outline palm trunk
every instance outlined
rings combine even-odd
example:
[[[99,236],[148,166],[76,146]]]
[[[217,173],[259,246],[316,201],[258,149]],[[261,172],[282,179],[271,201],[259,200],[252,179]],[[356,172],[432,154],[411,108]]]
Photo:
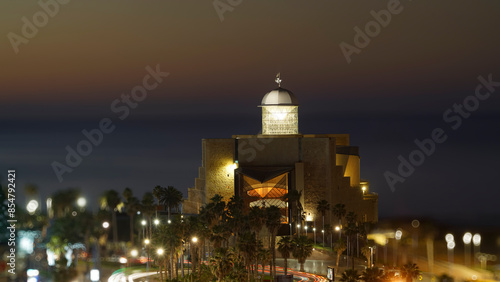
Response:
[[[273,232],[271,240],[272,254],[272,276],[275,277],[276,275],[276,260],[275,247],[275,243],[276,237],[274,233],[276,232]]]
[[[284,271],[284,275],[287,275],[287,259],[285,256],[284,261],[284,269],[285,267]]]
[[[116,212],[117,211],[113,210],[112,215],[113,231],[113,243],[117,243],[118,239],[117,224],[116,216]]]
[[[130,218],[130,240],[132,244],[133,247],[134,243],[134,213],[131,213]]]
[[[304,272],[304,263],[300,263],[300,271],[303,272]]]
[[[163,275],[161,263],[159,265],[160,279],[160,281],[163,281]]]

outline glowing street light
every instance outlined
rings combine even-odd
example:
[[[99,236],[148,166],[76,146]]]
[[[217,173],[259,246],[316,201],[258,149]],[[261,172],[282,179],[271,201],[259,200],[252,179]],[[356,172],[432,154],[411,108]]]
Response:
[[[163,255],[164,251],[164,250],[160,248],[158,249],[157,250],[157,254],[159,255]]]
[[[447,243],[452,242],[454,242],[454,236],[450,233],[449,233],[445,235],[445,239]]]
[[[480,234],[476,234],[472,237],[472,241],[474,245],[475,246],[480,246],[481,241],[481,237]]]
[[[197,237],[193,237],[192,240],[193,243],[197,243],[198,239]]]
[[[35,212],[37,209],[39,205],[37,201],[36,200],[33,200],[29,201],[29,202],[26,207],[27,211],[31,214],[35,213]]]
[[[159,225],[160,222],[159,219],[155,219],[154,222],[154,223],[156,226]]]
[[[147,222],[145,221],[147,220],[142,220],[141,223],[141,225],[145,226]]]
[[[314,226],[313,230],[314,234],[314,244],[316,244],[316,229]]]
[[[79,199],[78,197],[77,204],[80,208],[84,208],[85,207],[87,202],[85,198],[84,197],[80,197]]]
[[[131,252],[131,256],[133,257],[137,257],[138,255],[138,251],[135,249],[134,248]]]
[[[109,228],[110,225],[109,222],[106,221],[102,223],[102,227],[106,229]]]

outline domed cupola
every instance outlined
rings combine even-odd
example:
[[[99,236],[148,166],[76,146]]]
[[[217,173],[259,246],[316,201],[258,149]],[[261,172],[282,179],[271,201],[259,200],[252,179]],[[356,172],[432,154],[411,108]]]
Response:
[[[269,92],[263,98],[260,107],[262,107],[262,134],[267,135],[276,135],[299,134],[298,129],[298,107],[299,105],[297,99],[294,94],[290,91],[281,87],[281,82],[280,75],[279,72],[275,80],[279,87]]]

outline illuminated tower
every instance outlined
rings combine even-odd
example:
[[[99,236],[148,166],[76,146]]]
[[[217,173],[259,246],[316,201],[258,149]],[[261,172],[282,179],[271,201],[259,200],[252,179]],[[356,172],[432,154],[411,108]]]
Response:
[[[266,94],[263,98],[260,107],[262,107],[262,135],[288,135],[299,134],[298,127],[298,101],[292,92],[280,87],[281,82],[280,75],[279,72],[275,81],[279,87]]]

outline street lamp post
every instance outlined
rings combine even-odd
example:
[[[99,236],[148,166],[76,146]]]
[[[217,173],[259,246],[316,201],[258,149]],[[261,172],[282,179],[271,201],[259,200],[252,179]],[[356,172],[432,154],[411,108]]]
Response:
[[[322,242],[323,248],[325,244],[324,243],[325,239],[324,238],[324,234],[325,230],[323,228],[322,230],[321,233],[322,231],[322,235],[323,239]]]
[[[145,227],[147,223],[146,220],[142,220],[141,223],[142,227],[143,226],[142,230],[143,228],[143,238],[147,237],[145,235]]]
[[[314,244],[316,244],[316,229],[314,226],[313,230],[314,234]]]
[[[398,256],[397,258],[398,249],[398,245],[399,241],[402,237],[402,231],[398,229],[395,233],[395,240],[393,241],[394,243],[394,247],[393,256],[394,260],[393,264],[394,268],[397,264]]]
[[[145,247],[146,245],[147,257],[147,272],[149,272],[149,247],[150,241],[149,239],[145,239],[144,241]]]
[[[197,241],[198,243],[198,238],[196,237],[192,237],[192,240],[190,241],[194,242],[192,243],[196,245]],[[194,274],[195,269],[193,265],[193,267],[193,276],[195,273]],[[195,248],[194,250],[195,254],[197,250]],[[193,259],[190,260],[193,262]],[[202,258],[198,258],[198,260],[200,259]],[[200,268],[200,272],[201,274],[201,270]],[[201,269],[201,264],[200,267]],[[191,278],[192,280],[192,277]]]
[[[476,259],[476,255],[480,252],[480,248],[481,238],[480,234],[476,233],[472,238],[472,241],[474,245],[474,264],[477,268],[477,264],[478,260]]]
[[[464,262],[466,266],[470,266],[470,257],[471,247],[472,235],[470,232],[466,232],[463,237],[464,247]]]
[[[454,236],[450,233],[449,233],[445,235],[445,239],[447,244],[448,253],[449,269],[450,273],[453,273],[452,269],[453,263],[453,250],[455,246]]]
[[[451,241],[447,243],[448,255],[449,265],[449,269],[450,273],[453,273],[453,268],[454,256],[454,252],[455,242],[453,241]]]
[[[373,262],[373,248],[375,247],[371,246],[369,247],[370,251],[370,260],[369,267],[372,267],[374,265]]]
[[[412,252],[414,259],[417,257],[418,243],[418,228],[420,225],[420,224],[419,220],[416,219],[412,221],[411,224],[414,229],[413,231],[412,246],[413,251]]]

